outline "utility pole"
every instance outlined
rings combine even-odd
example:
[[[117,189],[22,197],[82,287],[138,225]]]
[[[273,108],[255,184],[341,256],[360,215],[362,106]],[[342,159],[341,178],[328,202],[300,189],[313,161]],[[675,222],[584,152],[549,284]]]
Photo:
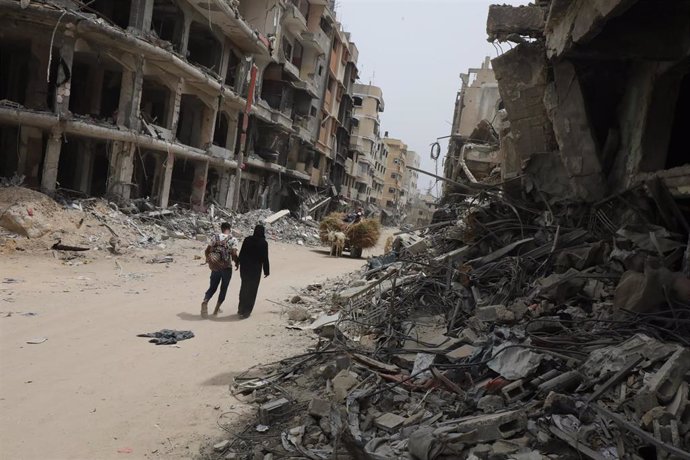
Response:
[[[231,210],[237,211],[239,206],[239,202],[241,186],[241,179],[247,140],[247,132],[249,121],[249,117],[252,107],[257,77],[257,68],[255,64],[252,64],[250,74],[250,81],[246,103],[243,117],[242,130],[240,140],[240,147],[237,159],[237,165]]]

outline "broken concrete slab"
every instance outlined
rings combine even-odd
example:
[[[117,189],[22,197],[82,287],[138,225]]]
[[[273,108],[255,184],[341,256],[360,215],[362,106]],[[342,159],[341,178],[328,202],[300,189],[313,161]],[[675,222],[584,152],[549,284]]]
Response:
[[[501,396],[493,395],[486,395],[479,400],[477,404],[477,408],[485,413],[494,413],[499,411],[505,408],[505,404],[504,400]]]
[[[348,396],[349,390],[355,386],[358,382],[357,374],[353,372],[346,370],[341,370],[332,380],[333,385],[333,389],[335,396],[338,400],[343,400]]]
[[[405,421],[405,418],[399,415],[392,413],[386,413],[374,419],[374,423],[378,428],[390,433],[395,432],[398,428],[402,426]]]
[[[471,345],[466,344],[456,349],[446,353],[445,356],[452,362],[462,360],[472,356],[476,352],[477,348]]]
[[[470,444],[476,444],[481,442],[492,441],[510,438],[525,430],[527,424],[524,412],[520,410],[515,410],[480,416],[472,416],[445,422],[439,425],[447,427],[452,427],[452,432],[456,432],[462,435],[455,437],[455,441]]]
[[[274,223],[290,214],[290,211],[286,209],[279,211],[264,219],[264,223],[269,225]]]
[[[666,404],[671,402],[675,396],[679,386],[683,383],[685,376],[690,369],[690,349],[681,348],[671,355],[658,371],[648,380],[640,392],[648,391],[654,393],[662,404]]]
[[[498,305],[492,305],[477,307],[475,314],[478,319],[485,322],[498,322],[503,323],[515,321],[515,314],[504,305],[500,304]]]
[[[535,38],[543,36],[545,24],[545,11],[539,6],[534,5],[520,6],[498,5],[490,5],[489,10],[487,24],[487,33],[490,41],[497,40],[503,41],[513,35],[523,36],[527,36]]]
[[[224,440],[214,445],[213,448],[216,452],[222,452],[226,450],[230,444],[230,440]]]
[[[285,398],[279,398],[265,403],[259,407],[259,418],[262,424],[268,425],[276,419],[283,415],[290,404],[290,401]]]
[[[308,414],[318,418],[326,417],[330,415],[331,407],[331,402],[321,399],[315,398],[310,401],[308,409]]]

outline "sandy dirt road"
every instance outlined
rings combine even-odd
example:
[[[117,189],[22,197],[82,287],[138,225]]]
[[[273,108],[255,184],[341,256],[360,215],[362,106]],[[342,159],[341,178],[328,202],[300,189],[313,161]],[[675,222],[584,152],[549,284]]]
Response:
[[[174,241],[165,250],[134,252],[111,259],[102,254],[83,266],[66,266],[49,253],[0,255],[0,337],[0,459],[59,459],[190,458],[198,454],[200,445],[221,435],[216,423],[220,412],[247,410],[229,395],[228,386],[233,376],[251,366],[302,352],[312,339],[298,331],[287,330],[279,308],[266,299],[282,300],[303,286],[361,268],[363,261],[344,258],[336,260],[314,249],[271,243],[272,277],[262,280],[256,309],[250,320],[238,321],[235,312],[240,277],[234,274],[223,313],[216,320],[199,320],[199,305],[210,271],[193,257],[203,251],[204,243]],[[155,346],[135,334],[165,329],[191,329],[197,337],[174,346]],[[172,253],[175,259],[170,265],[144,263],[153,255]],[[43,344],[26,344],[27,340],[38,337],[48,338]],[[20,315],[32,311],[36,316]]]

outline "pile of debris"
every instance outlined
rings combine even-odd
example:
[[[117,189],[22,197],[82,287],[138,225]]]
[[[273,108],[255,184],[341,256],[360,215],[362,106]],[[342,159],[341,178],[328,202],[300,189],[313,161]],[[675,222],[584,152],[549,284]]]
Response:
[[[427,460],[444,458],[499,459],[587,458],[592,459],[690,458],[690,291],[687,211],[672,201],[653,201],[639,188],[589,206],[572,203],[528,203],[491,190],[459,199],[437,213],[436,222],[425,233],[398,237],[393,253],[372,262],[355,283],[309,287],[287,310],[293,327],[312,330],[320,337],[318,345],[306,354],[257,369],[235,378],[233,393],[258,405],[258,420],[232,439],[217,446],[218,458],[401,459]]]
[[[135,200],[126,211],[135,219],[156,225],[167,230],[171,237],[203,240],[219,226],[221,222],[227,221],[232,224],[234,234],[239,238],[243,238],[252,234],[254,227],[258,224],[265,225],[267,238],[271,240],[302,245],[316,246],[320,245],[318,230],[313,222],[309,220],[298,220],[290,216],[290,211],[284,210],[276,213],[267,209],[252,210],[243,214],[238,213],[214,206],[209,207],[208,212],[199,212],[175,206],[165,209],[159,209],[152,206],[147,200]]]
[[[313,246],[320,245],[317,225],[309,220],[300,221],[289,216],[288,210],[275,213],[269,210],[259,210],[238,214],[212,205],[207,212],[197,212],[176,206],[166,209],[156,208],[146,199],[136,199],[120,205],[102,198],[75,199],[60,195],[55,199],[36,191],[16,185],[16,181],[8,181],[7,186],[0,186],[0,228],[2,241],[22,242],[27,238],[34,241],[29,247],[37,249],[52,248],[57,240],[60,246],[96,250],[108,250],[116,254],[126,248],[143,248],[155,246],[164,246],[164,241],[173,238],[206,241],[209,235],[218,230],[220,222],[231,221],[236,236],[242,238],[252,234],[254,226],[259,223],[265,223],[267,238],[277,241]]]

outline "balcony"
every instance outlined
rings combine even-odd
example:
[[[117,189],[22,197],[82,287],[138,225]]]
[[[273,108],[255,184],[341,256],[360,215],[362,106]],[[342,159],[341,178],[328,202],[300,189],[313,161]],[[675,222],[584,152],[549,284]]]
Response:
[[[302,34],[302,45],[306,48],[310,48],[314,49],[320,53],[325,54],[329,53],[331,48],[331,38],[319,27],[316,32],[309,31]]]
[[[353,161],[351,158],[347,158],[344,165],[345,170],[348,175],[352,175]]]
[[[350,149],[356,151],[360,152],[364,152],[364,145],[362,142],[361,138],[351,137],[350,145]]]
[[[359,192],[361,193],[357,193],[357,200],[365,203],[369,201],[369,195],[365,194],[367,193],[363,193]]]
[[[308,30],[306,17],[294,3],[300,4],[304,2],[304,0],[294,0],[294,2],[286,2],[286,9],[283,18],[282,24],[284,28],[298,36],[307,31]]]

